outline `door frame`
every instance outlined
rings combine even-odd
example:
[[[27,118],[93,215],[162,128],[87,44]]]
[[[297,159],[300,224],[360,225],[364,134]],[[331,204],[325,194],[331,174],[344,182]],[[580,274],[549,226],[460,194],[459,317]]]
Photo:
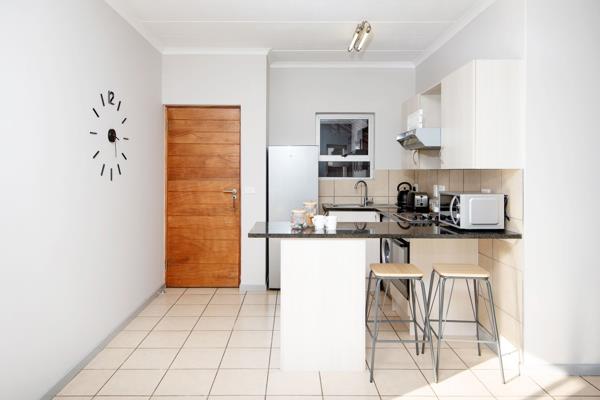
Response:
[[[239,289],[241,282],[242,251],[241,247],[242,239],[242,215],[243,211],[242,204],[242,129],[242,108],[240,104],[234,105],[217,105],[213,104],[209,105],[189,104],[163,104],[164,134],[163,138],[164,142],[164,153],[163,157],[164,167],[163,173],[164,179],[163,204],[164,204],[163,227],[164,257],[163,263],[164,267],[164,287],[166,288],[167,277],[168,259],[167,247],[168,241],[168,200],[168,127],[168,108],[236,108],[240,110],[239,151],[239,187],[238,191],[239,221],[238,244],[238,253],[239,257],[237,286]]]

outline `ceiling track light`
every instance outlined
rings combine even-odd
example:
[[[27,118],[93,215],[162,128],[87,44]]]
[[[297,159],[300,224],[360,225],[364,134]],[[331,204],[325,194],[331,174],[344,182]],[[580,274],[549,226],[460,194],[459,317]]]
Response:
[[[348,52],[356,51],[360,52],[364,45],[368,37],[371,32],[371,26],[369,22],[365,20],[358,24],[355,30],[351,41],[348,47]]]

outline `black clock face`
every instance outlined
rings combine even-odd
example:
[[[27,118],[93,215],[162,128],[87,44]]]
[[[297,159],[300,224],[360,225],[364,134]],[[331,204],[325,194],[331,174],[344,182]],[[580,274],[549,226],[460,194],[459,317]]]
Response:
[[[114,91],[108,91],[105,93],[100,93],[100,103],[93,107],[92,110],[96,123],[94,124],[95,128],[89,132],[93,137],[97,144],[97,150],[92,154],[92,159],[98,162],[99,173],[101,177],[107,177],[111,181],[124,173],[124,162],[127,161],[126,150],[126,144],[131,140],[127,134],[127,118],[123,112],[123,104],[121,100],[116,100]]]

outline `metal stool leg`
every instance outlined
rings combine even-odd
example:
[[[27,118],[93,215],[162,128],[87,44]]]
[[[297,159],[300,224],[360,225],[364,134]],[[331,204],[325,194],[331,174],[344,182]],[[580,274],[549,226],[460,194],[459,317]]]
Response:
[[[495,308],[492,291],[491,285],[488,279],[485,280],[487,287],[490,304],[492,320],[492,327],[496,342],[498,356],[501,370],[502,380],[503,384],[505,384],[505,376],[504,372],[502,356],[500,344],[500,340],[496,318],[495,313]]]
[[[438,379],[437,375],[437,371],[435,368],[435,361],[431,328],[429,320],[429,314],[426,308],[424,316],[424,339],[429,341],[431,355],[433,372],[434,376],[434,381],[436,384]],[[422,279],[420,281],[421,286],[421,290],[423,298],[424,307],[428,307],[428,300],[429,300],[426,296],[425,285]],[[424,349],[425,344],[424,342],[423,347]]]
[[[443,317],[445,288],[446,278],[442,278],[441,275],[438,280],[439,292],[439,308],[438,331],[437,354],[435,358],[436,359],[435,366],[435,373],[437,377],[439,370],[440,356],[441,352],[440,352],[443,335]]]
[[[477,346],[478,356],[481,356],[481,346],[479,342],[480,338],[479,320],[478,316],[479,316],[478,306],[479,308],[478,291],[478,281],[475,279],[473,280],[474,294],[475,317],[476,330]],[[468,285],[468,280],[467,283]]]
[[[373,382],[374,363],[375,359],[376,343],[379,331],[379,300],[382,280],[377,277],[375,287],[376,289],[375,296],[375,324],[374,333],[372,339],[371,357],[370,374],[370,382]]]
[[[418,340],[417,322],[416,317],[416,293],[414,287],[414,280],[410,279],[412,280],[409,280],[409,286],[412,306],[410,307],[411,311],[411,315],[414,329],[414,333],[415,341]],[[415,343],[415,348],[417,357],[419,354],[419,343]]]
[[[369,310],[370,298],[369,299],[370,294],[370,290],[373,272],[369,270],[369,275],[366,292],[365,309],[365,323],[367,323],[368,319]]]
[[[428,294],[426,304],[427,304],[426,309],[426,313],[429,320],[430,314],[430,310],[431,304],[433,300],[432,296],[434,283],[435,279],[435,270],[432,270],[430,277]],[[425,343],[423,343],[422,348],[422,352],[424,355],[425,349]],[[430,332],[431,334],[431,329]]]

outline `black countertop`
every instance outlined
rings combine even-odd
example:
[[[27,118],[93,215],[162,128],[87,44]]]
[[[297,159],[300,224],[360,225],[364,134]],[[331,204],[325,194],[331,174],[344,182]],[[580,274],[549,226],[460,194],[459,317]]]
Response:
[[[371,223],[349,222],[338,222],[336,232],[316,231],[311,227],[300,230],[292,230],[290,222],[257,222],[249,232],[248,237],[253,238],[318,238],[322,239],[331,238],[365,239],[382,238],[411,239],[505,239],[509,238],[518,239],[522,238],[522,234],[506,230],[459,230],[440,224],[434,224],[427,226],[417,226],[402,222],[375,222]]]

